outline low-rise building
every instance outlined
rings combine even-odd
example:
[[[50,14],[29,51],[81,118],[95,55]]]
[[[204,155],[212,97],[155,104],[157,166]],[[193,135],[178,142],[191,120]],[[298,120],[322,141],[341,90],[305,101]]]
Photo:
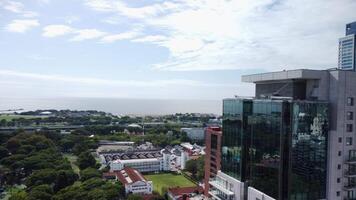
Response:
[[[162,157],[158,157],[156,158],[151,158],[135,159],[121,160],[121,159],[110,162],[110,171],[114,171],[121,170],[127,167],[130,167],[135,169],[141,172],[158,172],[163,170],[163,166]]]
[[[199,186],[195,186],[197,187],[181,187],[169,188],[167,194],[170,199],[175,200],[180,200],[189,199],[189,197],[193,197],[202,193],[203,193],[203,188]]]
[[[152,194],[153,189],[153,185],[152,181],[150,181],[146,180],[144,176],[137,170],[133,169],[134,168],[125,167],[125,168],[119,171],[115,171],[116,176],[119,181],[125,186],[125,193],[128,194]]]

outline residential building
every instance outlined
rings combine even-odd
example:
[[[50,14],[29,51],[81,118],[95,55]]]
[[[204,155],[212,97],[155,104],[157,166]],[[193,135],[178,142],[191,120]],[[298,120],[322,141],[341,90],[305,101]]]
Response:
[[[204,133],[204,128],[181,128],[181,132],[185,132],[187,135],[187,137],[194,141],[202,141],[204,140],[204,136],[205,132]]]
[[[119,181],[125,186],[125,193],[128,194],[152,194],[153,189],[153,185],[152,181],[150,181],[146,180],[142,174],[138,171],[134,169],[127,167],[125,167],[125,168],[119,171],[115,171],[116,176]]]
[[[221,199],[242,199],[246,200],[265,199],[318,199],[339,200],[356,198],[356,166],[355,121],[354,114],[356,110],[355,100],[356,96],[356,72],[352,71],[335,69],[325,70],[316,70],[301,69],[242,76],[242,82],[255,83],[255,97],[249,98],[239,98],[223,99],[223,129],[221,161],[221,171],[216,178],[210,180],[210,193],[219,191],[225,194],[229,191],[212,186],[211,182],[224,176],[226,181],[225,186],[242,184],[243,189],[238,190],[238,197],[220,198]]]
[[[354,22],[346,25],[346,33],[345,37],[339,39],[339,60],[338,65],[339,69],[346,70],[356,70],[355,65],[356,67],[356,22]]]
[[[210,186],[209,183],[209,179],[214,178],[217,174],[218,170],[220,170],[221,154],[221,140],[222,132],[220,127],[207,127],[205,131],[205,143],[206,147],[205,152],[205,161],[204,188],[204,193],[207,197],[208,195],[209,190]]]

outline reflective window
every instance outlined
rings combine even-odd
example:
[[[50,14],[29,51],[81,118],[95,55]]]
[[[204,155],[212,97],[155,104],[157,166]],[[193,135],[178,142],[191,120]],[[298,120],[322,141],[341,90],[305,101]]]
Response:
[[[353,106],[354,104],[354,98],[352,97],[348,97],[347,100],[347,105],[349,106]]]
[[[346,127],[346,131],[348,132],[352,132],[353,130],[353,125],[351,124],[347,124]]]
[[[353,120],[353,112],[347,112],[347,120]]]

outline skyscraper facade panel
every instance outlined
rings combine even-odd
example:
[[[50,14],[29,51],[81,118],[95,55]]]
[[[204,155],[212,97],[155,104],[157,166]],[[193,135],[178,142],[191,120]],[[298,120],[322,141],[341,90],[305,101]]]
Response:
[[[224,99],[223,125],[222,162],[222,172],[223,172],[276,199],[321,199],[326,197],[326,179],[327,161],[328,104],[323,102],[295,101],[256,99],[252,100],[246,99]]]

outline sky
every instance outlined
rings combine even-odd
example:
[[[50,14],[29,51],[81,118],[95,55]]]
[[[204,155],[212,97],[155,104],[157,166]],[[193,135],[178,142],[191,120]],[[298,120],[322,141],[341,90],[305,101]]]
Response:
[[[168,0],[22,0],[0,0],[0,89],[2,97],[29,98],[59,97],[133,98],[144,99],[205,99],[218,100],[236,95],[243,96],[250,96],[254,94],[253,84],[239,82],[241,75],[288,69],[308,68],[315,69],[324,69],[337,67],[337,58],[338,38],[344,36],[345,24],[356,20],[356,0]]]

